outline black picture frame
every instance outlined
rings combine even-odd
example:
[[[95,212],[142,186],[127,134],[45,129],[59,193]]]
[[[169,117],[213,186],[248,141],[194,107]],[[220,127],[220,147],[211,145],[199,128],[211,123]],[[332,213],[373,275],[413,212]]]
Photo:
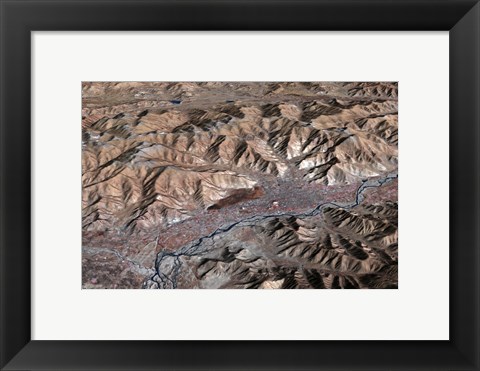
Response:
[[[1,347],[0,366],[2,370],[91,370],[95,369],[144,370],[228,369],[243,370],[325,370],[329,369],[408,370],[480,370],[479,317],[479,197],[480,39],[480,3],[472,0],[283,0],[237,1],[99,0],[0,0],[1,52],[0,181],[1,277],[0,317]],[[450,225],[450,341],[114,341],[31,341],[31,145],[31,32],[40,30],[93,30],[97,31],[140,30],[370,30],[442,30],[449,31],[450,49],[450,174],[438,174],[431,182],[449,181],[450,193],[449,205]],[[433,276],[425,287],[436,284]]]

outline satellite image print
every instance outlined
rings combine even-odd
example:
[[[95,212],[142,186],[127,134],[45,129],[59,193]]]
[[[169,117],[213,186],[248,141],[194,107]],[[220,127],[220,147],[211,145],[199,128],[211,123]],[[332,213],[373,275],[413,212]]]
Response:
[[[398,82],[82,82],[82,289],[398,289]]]

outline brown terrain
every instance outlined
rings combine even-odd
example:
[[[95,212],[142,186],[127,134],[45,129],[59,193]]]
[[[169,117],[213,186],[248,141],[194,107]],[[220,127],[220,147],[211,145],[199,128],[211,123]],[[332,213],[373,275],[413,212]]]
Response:
[[[85,82],[82,86],[82,266],[83,288],[230,288],[398,288],[398,84],[391,82],[121,82]]]

